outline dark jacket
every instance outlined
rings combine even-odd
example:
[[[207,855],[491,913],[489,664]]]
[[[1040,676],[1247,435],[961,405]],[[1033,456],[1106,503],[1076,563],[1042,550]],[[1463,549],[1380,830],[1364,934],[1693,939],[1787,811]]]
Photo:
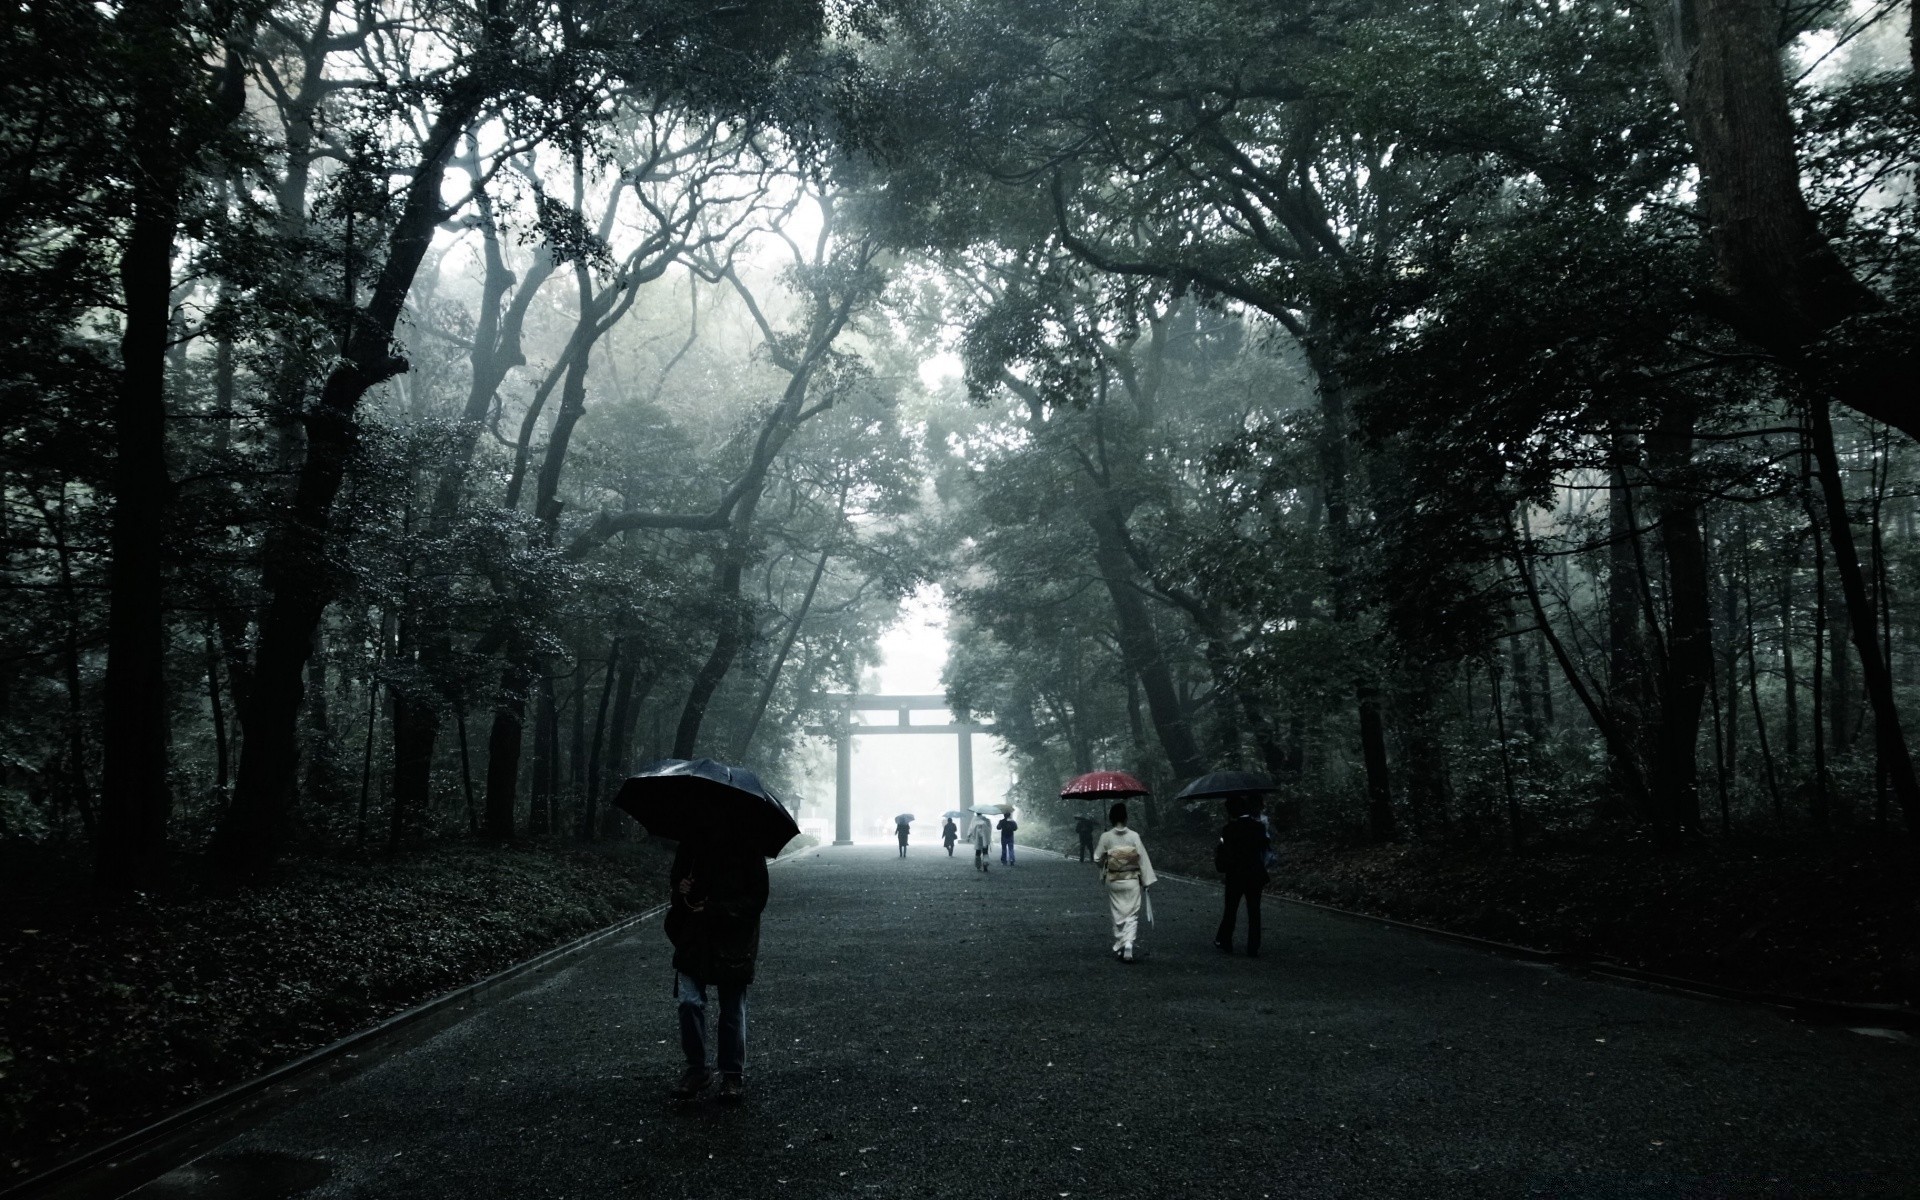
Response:
[[[943,826],[942,837],[943,843],[952,844],[958,839],[958,827],[952,819],[948,817]]]
[[[1239,885],[1263,886],[1267,882],[1266,855],[1271,840],[1265,828],[1256,816],[1233,817],[1223,828],[1215,853],[1215,866],[1229,881]]]
[[[675,950],[672,962],[674,969],[704,984],[742,986],[752,983],[759,942],[760,916],[768,900],[769,880],[765,860],[756,854],[693,849],[683,842],[671,868],[672,900],[663,927]],[[690,877],[694,884],[687,895],[681,895],[680,882]]]
[[[1091,843],[1097,827],[1092,819],[1084,817],[1076,819],[1075,825],[1076,833],[1081,841]]]
[[[1018,823],[1010,816],[1004,816],[998,823],[997,827],[1000,832],[1002,842],[1013,842],[1014,834],[1018,827]]]

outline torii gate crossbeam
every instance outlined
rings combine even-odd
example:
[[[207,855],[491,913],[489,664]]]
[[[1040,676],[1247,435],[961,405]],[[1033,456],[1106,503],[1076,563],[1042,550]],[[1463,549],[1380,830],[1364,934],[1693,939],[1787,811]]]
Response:
[[[957,737],[960,808],[971,812],[973,805],[972,735],[993,732],[993,726],[969,721],[953,721],[931,725],[912,725],[910,715],[913,711],[945,711],[950,708],[945,696],[852,694],[821,697],[825,705],[837,710],[836,724],[805,727],[808,734],[834,738],[836,753],[836,824],[835,845],[851,845],[851,743],[854,736],[952,734]],[[897,711],[897,725],[866,725],[853,722],[854,711]]]

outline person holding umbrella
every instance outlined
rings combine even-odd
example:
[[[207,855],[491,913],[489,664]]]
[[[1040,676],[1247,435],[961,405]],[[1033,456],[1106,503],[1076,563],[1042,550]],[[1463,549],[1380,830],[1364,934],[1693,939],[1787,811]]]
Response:
[[[674,947],[673,964],[681,1046],[688,1065],[673,1092],[675,1099],[694,1099],[712,1079],[707,1064],[709,986],[717,991],[720,1011],[716,1062],[721,1078],[718,1099],[731,1103],[743,1099],[747,1025],[747,989],[753,980],[759,942],[760,917],[769,897],[769,878],[765,860],[755,853],[718,843],[682,841],[671,869],[671,903],[664,923],[667,936]]]
[[[1059,793],[1063,799],[1094,800],[1124,800],[1130,797],[1148,795],[1150,790],[1137,778],[1124,772],[1108,770],[1098,770],[1079,775],[1065,784]],[[1096,824],[1091,813],[1084,813],[1074,822],[1079,841],[1080,862],[1096,856],[1093,840]]]
[[[1124,802],[1116,802],[1109,810],[1110,827],[1101,837],[1096,849],[1095,860],[1101,867],[1101,880],[1107,890],[1113,929],[1113,954],[1124,963],[1134,963],[1139,920],[1144,902],[1151,921],[1151,904],[1145,893],[1157,879],[1145,846],[1138,834],[1127,827],[1127,808]]]
[[[949,857],[953,856],[956,843],[958,839],[958,828],[953,818],[953,814],[949,812],[944,819],[942,834],[942,841]]]
[[[770,894],[766,863],[799,829],[781,802],[752,772],[706,760],[669,759],[651,764],[623,784],[613,803],[643,823],[653,835],[679,841],[670,873],[670,903],[663,930],[674,948],[672,962],[681,1047],[687,1064],[671,1095],[678,1100],[691,1100],[704,1091],[712,1079],[707,1057],[709,988],[717,991],[720,1012],[716,1061],[721,1080],[718,1099],[735,1104],[745,1097],[747,990],[754,980],[762,914]]]
[[[997,826],[1000,833],[1001,852],[1000,857],[1003,864],[1009,867],[1015,865],[1015,849],[1014,836],[1018,826],[1010,810],[1002,816]]]
[[[1278,790],[1278,786],[1270,776],[1241,771],[1219,771],[1200,777],[1180,792],[1176,800],[1212,798],[1224,799],[1229,816],[1215,849],[1215,865],[1224,880],[1224,907],[1214,944],[1225,953],[1232,953],[1232,939],[1240,905],[1244,902],[1247,912],[1246,951],[1249,957],[1258,957],[1261,941],[1260,898],[1267,882],[1271,837],[1260,814],[1262,794]]]
[[[909,841],[911,821],[914,819],[912,815],[903,813],[896,816],[896,833],[899,849],[899,856],[903,858],[907,856],[907,849]]]
[[[1258,793],[1247,792],[1234,795],[1226,800],[1229,819],[1223,828],[1215,850],[1215,865],[1224,879],[1224,910],[1214,943],[1223,952],[1230,953],[1239,905],[1244,901],[1247,916],[1245,948],[1248,957],[1258,957],[1261,941],[1261,920],[1260,899],[1268,879],[1267,860],[1271,839],[1259,816],[1261,801]]]
[[[992,823],[985,813],[976,811],[968,835],[970,841],[973,845],[976,869],[984,873],[990,871],[988,855],[992,839]]]

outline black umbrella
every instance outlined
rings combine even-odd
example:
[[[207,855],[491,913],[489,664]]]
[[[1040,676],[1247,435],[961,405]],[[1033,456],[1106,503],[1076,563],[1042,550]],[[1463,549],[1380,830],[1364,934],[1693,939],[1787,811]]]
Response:
[[[624,782],[612,802],[658,837],[747,848],[773,858],[788,841],[800,834],[796,822],[776,795],[751,771],[703,759],[664,759],[649,764]]]
[[[1280,791],[1279,785],[1269,776],[1251,772],[1227,770],[1210,773],[1195,780],[1175,796],[1176,801],[1223,797],[1236,794]]]

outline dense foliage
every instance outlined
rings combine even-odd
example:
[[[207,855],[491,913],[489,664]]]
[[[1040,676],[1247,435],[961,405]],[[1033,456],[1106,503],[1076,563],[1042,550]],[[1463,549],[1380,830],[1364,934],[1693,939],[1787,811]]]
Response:
[[[953,606],[950,700],[995,722],[1019,759],[1020,802],[1057,817],[1056,781],[1090,767],[1127,767],[1155,783],[1149,822],[1177,821],[1164,798],[1212,766],[1255,765],[1283,782],[1282,817],[1346,839],[1518,847],[1912,835],[1920,797],[1905,718],[1920,682],[1915,194],[1920,142],[1909,5],[1718,0],[1692,5],[1273,3],[1256,0],[704,2],[50,0],[9,10],[0,49],[0,839],[54,862],[84,848],[107,895],[261,879],[294,853],[419,846],[460,837],[610,839],[610,784],[656,755],[749,759],[783,783],[822,694],[855,686],[901,596],[938,579]]]

